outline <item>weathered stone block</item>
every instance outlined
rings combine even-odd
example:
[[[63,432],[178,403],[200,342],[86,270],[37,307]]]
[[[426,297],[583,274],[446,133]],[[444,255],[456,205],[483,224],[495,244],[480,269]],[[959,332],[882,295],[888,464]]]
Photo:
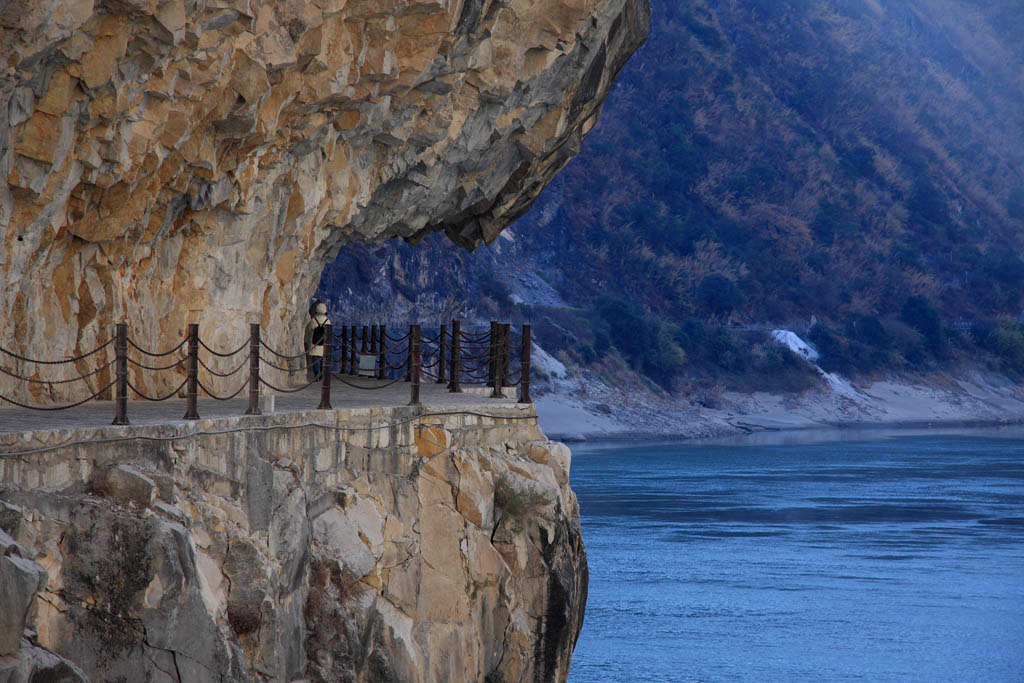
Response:
[[[426,462],[394,448],[362,450],[363,459],[337,463],[338,472],[317,472],[316,460],[333,441],[317,428],[195,437],[176,449],[142,442],[120,450],[99,442],[110,432],[102,430],[61,457],[30,463],[38,481],[50,480],[49,469],[91,473],[98,482],[111,472],[95,464],[128,459],[138,465],[116,473],[150,491],[148,468],[167,473],[163,488],[176,493],[176,506],[160,501],[141,509],[104,500],[23,487],[27,464],[0,471],[0,485],[18,505],[0,505],[0,518],[16,528],[24,549],[7,534],[0,535],[0,557],[6,572],[16,568],[17,592],[24,596],[40,588],[24,577],[39,568],[20,561],[35,553],[53,578],[47,600],[35,599],[25,612],[36,643],[79,664],[95,680],[234,680],[370,680],[380,676],[413,681],[480,680],[497,669],[509,680],[564,680],[585,594],[586,575],[575,498],[566,485],[556,483],[557,458],[569,453],[546,441],[536,445],[550,452],[546,466],[527,454],[526,442],[536,440],[532,421],[523,421],[489,447],[466,447],[464,435],[508,429],[495,420],[476,418],[448,425],[450,444]],[[522,525],[500,524],[492,540],[493,477],[514,467],[523,482],[560,498],[559,512],[545,510],[553,519],[530,518]],[[30,669],[22,637],[20,654],[0,659],[1,671],[46,671],[51,680],[77,680],[57,659],[49,669]],[[138,427],[139,433],[168,438],[193,426]],[[220,431],[250,418],[210,421],[210,431]],[[308,414],[267,418],[298,426],[308,420]],[[374,420],[393,421],[401,411],[375,410]],[[559,614],[559,631],[536,615]],[[348,425],[349,414],[338,410],[330,419]],[[12,623],[9,638],[28,631]],[[362,464],[371,460],[381,471],[367,471]],[[123,628],[123,620],[141,627]]]
[[[351,576],[357,579],[369,574],[375,566],[374,557],[365,543],[361,540],[357,523],[335,509],[327,511],[314,522],[313,531],[314,536],[323,556],[337,560]]]
[[[29,679],[30,666],[29,662],[13,655],[8,656],[0,656],[0,683],[21,683]]]
[[[129,465],[117,465],[108,469],[95,472],[90,484],[90,489],[98,495],[114,498],[125,503],[132,503],[141,507],[148,507],[155,501],[158,488],[155,482],[149,477]]]
[[[6,666],[5,659],[0,659],[0,683],[89,683],[89,678],[81,669],[72,662],[44,648],[34,646],[24,640],[17,659],[11,659]]]
[[[551,454],[545,443],[532,443],[526,444],[525,449],[526,455],[533,461],[540,464],[548,464]]]
[[[19,506],[0,500],[0,529],[11,536],[16,536],[24,513],[23,509]]]
[[[26,557],[30,556],[27,550],[11,536],[2,529],[0,529],[0,556],[4,556],[11,555],[19,557]]]
[[[493,487],[490,481],[481,472],[474,459],[459,457],[454,461],[459,474],[456,506],[459,513],[469,522],[480,527],[489,524],[493,508]]]
[[[41,566],[31,560],[15,555],[6,555],[0,558],[0,605],[4,605],[0,612],[0,657],[16,655],[19,651],[23,631],[25,627],[28,611],[37,593],[47,582],[47,573]]]
[[[255,632],[260,626],[263,600],[266,596],[267,580],[266,560],[260,552],[252,543],[240,540],[231,544],[223,568],[231,586],[227,604],[227,612],[228,620],[236,634],[245,635]]]

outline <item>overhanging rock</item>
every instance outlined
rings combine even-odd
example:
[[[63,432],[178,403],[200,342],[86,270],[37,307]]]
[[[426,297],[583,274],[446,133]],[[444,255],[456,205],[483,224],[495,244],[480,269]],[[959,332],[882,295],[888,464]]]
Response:
[[[195,321],[215,348],[247,335],[247,323],[260,321],[274,346],[294,343],[322,268],[342,244],[402,237],[412,240],[440,229],[465,248],[494,239],[501,229],[528,209],[546,183],[570,160],[595,122],[614,77],[647,36],[650,20],[647,0],[341,2],[334,0],[134,0],[93,4],[76,0],[13,0],[2,9],[2,52],[9,69],[2,83],[0,109],[0,235],[0,346],[41,357],[68,357],[107,338],[114,322],[129,321],[135,338],[154,349],[175,343]],[[183,376],[175,370],[150,390],[173,388]],[[53,387],[33,399],[59,398],[63,390]],[[110,381],[102,372],[91,380],[94,390]]]

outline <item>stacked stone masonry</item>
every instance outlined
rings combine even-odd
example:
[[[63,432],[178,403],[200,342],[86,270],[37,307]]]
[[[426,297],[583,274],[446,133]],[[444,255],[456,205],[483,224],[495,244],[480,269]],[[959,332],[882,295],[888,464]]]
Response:
[[[0,593],[6,601],[0,621],[0,681],[58,680],[207,681],[480,681],[496,671],[507,681],[564,681],[582,621],[587,589],[587,570],[575,496],[569,487],[570,451],[544,439],[532,405],[489,406],[489,417],[467,413],[432,415],[430,407],[312,412],[161,426],[2,435],[0,452],[25,451],[75,439],[78,443],[34,455],[0,458]],[[516,520],[496,508],[496,486],[509,484],[523,491],[535,490],[545,502]]]

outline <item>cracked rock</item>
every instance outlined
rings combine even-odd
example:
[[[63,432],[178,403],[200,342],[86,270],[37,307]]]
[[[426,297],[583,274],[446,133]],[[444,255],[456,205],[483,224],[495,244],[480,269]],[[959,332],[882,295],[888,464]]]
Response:
[[[4,605],[0,612],[0,657],[11,656],[18,654],[29,611],[38,591],[44,587],[47,581],[47,574],[43,567],[31,560],[14,554],[6,554],[0,558],[0,605]],[[4,544],[6,535],[0,531],[0,548]],[[16,548],[12,542],[4,552]]]
[[[501,230],[528,210],[544,187],[577,153],[620,69],[646,38],[650,21],[648,0],[365,2],[332,3],[315,0],[140,1],[12,0],[3,3],[0,50],[6,71],[0,87],[0,169],[6,184],[0,194],[0,319],[20,322],[0,328],[0,345],[29,357],[71,358],[105,342],[114,323],[130,320],[132,340],[153,352],[173,347],[195,322],[210,348],[231,349],[248,337],[248,322],[260,321],[265,342],[294,354],[307,298],[315,290],[322,269],[344,244],[402,238],[413,241],[440,230],[466,249],[494,240]],[[53,385],[35,393],[8,377],[0,377],[3,394],[38,404],[85,396],[80,385]],[[161,372],[132,372],[133,385],[150,395],[165,395],[184,380],[184,365]],[[203,382],[213,392],[234,391],[236,379],[211,377]],[[111,367],[85,381],[92,393],[112,382]],[[75,369],[85,375],[97,366],[83,360]],[[268,368],[267,381],[281,380]]]
[[[359,461],[337,460],[328,470],[316,469],[323,431],[281,430],[200,437],[167,460],[168,445],[158,442],[132,445],[120,467],[97,471],[95,461],[111,457],[102,444],[66,455],[84,476],[100,471],[91,490],[76,483],[60,491],[16,486],[0,478],[0,493],[19,504],[18,541],[0,530],[0,683],[40,681],[268,682],[405,681],[412,683],[479,681],[497,671],[508,681],[565,681],[582,620],[587,588],[587,569],[575,496],[563,474],[569,469],[569,450],[542,440],[536,426],[524,421],[522,443],[509,428],[476,432],[472,447],[454,425],[433,424],[428,437],[417,439],[413,429]],[[495,481],[502,479],[540,492],[543,503],[524,503],[513,520],[496,513]],[[177,496],[174,508],[138,505],[152,497],[154,477],[162,477]],[[33,466],[61,468],[67,465],[56,455]],[[104,498],[91,491],[101,482],[110,487]]]

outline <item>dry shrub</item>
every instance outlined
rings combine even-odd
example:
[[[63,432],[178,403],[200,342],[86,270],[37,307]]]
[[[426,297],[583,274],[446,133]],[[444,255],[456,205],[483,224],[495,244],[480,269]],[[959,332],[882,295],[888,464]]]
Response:
[[[336,560],[318,560],[311,563],[309,584],[310,588],[304,609],[305,619],[312,625],[328,625],[338,631],[343,627],[343,608],[347,603],[367,590],[366,586],[346,572]]]
[[[704,380],[698,383],[693,393],[693,398],[698,404],[711,409],[721,409],[724,404],[724,386],[721,382]]]
[[[502,473],[495,482],[494,491],[494,506],[501,510],[501,516],[495,523],[496,529],[505,518],[512,520],[514,528],[521,529],[524,521],[530,514],[536,514],[551,503],[550,498],[531,484],[517,484],[508,473]]]

